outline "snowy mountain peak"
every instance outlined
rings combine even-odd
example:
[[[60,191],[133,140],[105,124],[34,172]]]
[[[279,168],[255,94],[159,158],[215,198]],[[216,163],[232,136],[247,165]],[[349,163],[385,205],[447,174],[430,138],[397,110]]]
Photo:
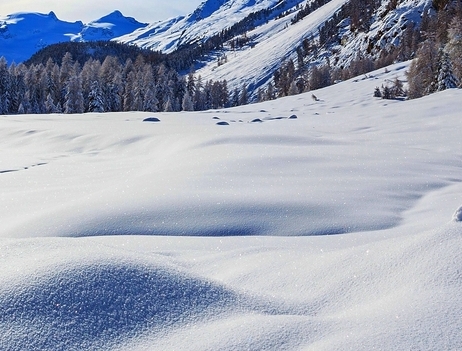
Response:
[[[84,41],[107,40],[130,33],[138,29],[146,26],[148,24],[139,22],[132,17],[126,17],[118,10],[115,11],[90,23],[88,23],[79,35],[72,40]]]
[[[206,0],[190,15],[189,20],[192,21],[198,21],[209,18],[213,15],[217,15],[217,12],[227,12],[229,15],[229,10],[231,10],[235,13],[242,11],[242,12],[247,14],[251,12],[255,11],[261,8],[262,6],[266,8],[276,4],[281,1],[269,0]],[[300,2],[303,0],[295,0],[291,2]],[[228,26],[231,26],[233,23],[228,22]]]
[[[207,0],[203,2],[202,2],[197,9],[193,12],[189,18],[190,18],[190,20],[198,21],[200,20],[208,17],[215,12],[220,9],[220,7],[224,5],[225,3],[229,3],[231,1],[223,0]]]
[[[15,13],[2,18],[0,18],[0,55],[6,58],[9,63],[15,62],[18,63],[26,60],[31,57],[34,53],[48,45],[68,41],[86,41],[109,40],[132,32],[147,25],[147,24],[136,21],[133,17],[126,17],[119,11],[115,11],[101,18],[86,24],[81,21],[71,22],[60,20],[53,11],[47,14],[28,12]]]
[[[109,14],[91,22],[89,23],[99,23],[103,22],[116,23],[129,23],[136,24],[142,26],[142,25],[146,25],[146,23],[142,23],[137,21],[135,18],[131,17],[127,17],[122,14],[119,10],[115,10]]]

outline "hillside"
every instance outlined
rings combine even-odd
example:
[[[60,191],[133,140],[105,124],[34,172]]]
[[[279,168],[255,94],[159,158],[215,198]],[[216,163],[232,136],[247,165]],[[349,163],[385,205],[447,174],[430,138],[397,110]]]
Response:
[[[361,350],[456,350],[461,348],[461,256],[462,154],[460,146],[460,90],[452,89],[416,100],[390,101],[371,97],[374,87],[396,78],[403,79],[408,63],[394,65],[314,92],[319,100],[315,102],[308,93],[236,108],[184,113],[105,113],[1,116],[0,138],[0,212],[3,216],[0,231],[0,318],[2,350],[173,350]]]
[[[190,46],[209,47],[206,51],[200,49],[201,55],[194,57],[196,73],[206,80],[226,80],[231,90],[246,85],[255,100],[258,88],[264,88],[271,80],[274,73],[289,59],[300,62],[298,50],[303,49],[308,52],[303,53],[303,69],[307,70],[313,65],[329,65],[340,68],[348,67],[353,60],[362,57],[377,61],[398,47],[413,32],[408,32],[419,28],[423,14],[432,10],[432,0],[407,0],[397,1],[393,8],[388,1],[371,1],[361,2],[350,0],[312,1],[269,1],[245,1],[239,0],[221,1],[207,0],[193,13],[187,16],[151,25],[116,39],[116,40],[169,53],[184,47],[191,51]],[[401,60],[408,60],[412,55],[402,55]],[[183,66],[183,70],[189,70],[191,66]],[[309,50],[302,46],[306,44],[311,47]],[[239,41],[245,43],[238,46]],[[187,51],[185,56],[191,54]]]

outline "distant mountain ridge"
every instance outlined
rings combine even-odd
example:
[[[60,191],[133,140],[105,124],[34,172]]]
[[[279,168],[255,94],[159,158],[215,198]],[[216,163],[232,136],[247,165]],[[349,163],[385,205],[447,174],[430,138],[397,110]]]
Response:
[[[5,17],[0,17],[0,55],[6,58],[9,63],[15,62],[18,63],[25,61],[33,54],[46,46],[57,43],[69,41],[88,41],[109,40],[132,32],[147,25],[147,24],[136,21],[133,17],[124,17],[120,11],[114,11],[106,16],[85,24],[81,21],[69,22],[58,19],[53,11],[47,14],[22,12],[9,15]]]

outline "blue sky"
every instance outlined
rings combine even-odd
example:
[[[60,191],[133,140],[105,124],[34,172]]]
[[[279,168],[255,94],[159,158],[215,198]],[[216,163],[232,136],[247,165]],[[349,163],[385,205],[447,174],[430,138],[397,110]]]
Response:
[[[60,20],[72,21],[81,20],[84,22],[89,22],[104,16],[115,10],[120,10],[125,16],[134,17],[139,21],[144,22],[153,22],[181,15],[186,15],[193,11],[204,0],[129,0],[131,1],[123,0],[102,1],[94,0],[64,0],[58,1],[54,0],[2,0],[0,4],[0,17],[17,12],[33,12],[48,13],[53,10]]]

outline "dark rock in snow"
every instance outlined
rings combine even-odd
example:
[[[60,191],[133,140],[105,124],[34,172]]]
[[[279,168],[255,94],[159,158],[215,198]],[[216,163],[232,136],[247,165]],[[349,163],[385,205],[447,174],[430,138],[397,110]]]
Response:
[[[252,119],[251,123],[262,123],[263,121],[261,119],[257,118],[253,120]]]
[[[218,125],[229,125],[229,123],[225,121],[221,121],[216,123]]]
[[[299,118],[295,115],[292,115],[288,118],[291,119],[296,119]]]
[[[150,117],[146,118],[142,121],[147,122],[160,122],[160,119],[159,119],[155,117]]]

